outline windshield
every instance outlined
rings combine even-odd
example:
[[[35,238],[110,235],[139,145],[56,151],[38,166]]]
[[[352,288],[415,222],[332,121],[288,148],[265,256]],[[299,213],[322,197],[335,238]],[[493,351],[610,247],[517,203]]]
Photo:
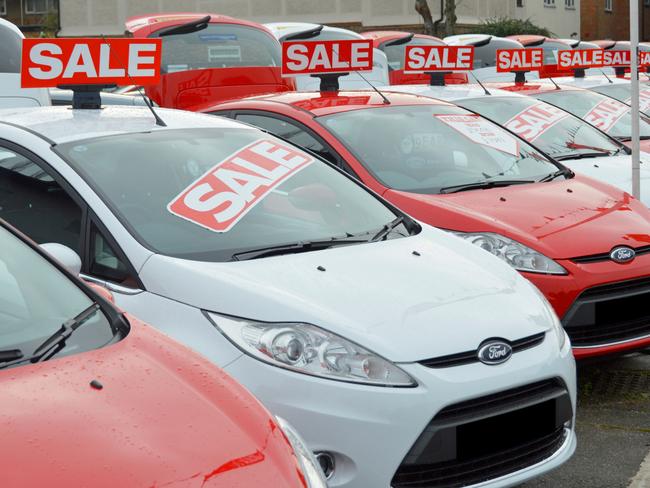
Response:
[[[496,50],[503,49],[514,49],[522,47],[518,42],[506,39],[496,39],[492,38],[488,43],[479,46],[475,46],[474,53],[474,69],[489,67],[496,67]]]
[[[615,99],[629,105],[631,100],[631,85],[628,83],[622,84],[609,84],[590,88],[594,91]],[[650,85],[646,82],[639,82],[639,109],[647,115],[650,111]]]
[[[92,300],[73,282],[27,245],[4,228],[0,227],[0,291],[0,350],[4,351],[17,349],[21,351],[24,357],[30,356],[42,342],[60,328],[63,323],[73,318],[93,304]],[[101,311],[97,311],[88,319],[86,324],[70,337],[65,347],[59,355],[67,355],[100,347],[112,340],[114,334],[106,318]]]
[[[552,105],[526,97],[483,97],[462,101],[458,104],[499,124],[523,138],[551,156],[560,158],[578,154],[601,153],[606,156],[615,154],[621,150],[621,146],[601,132],[582,120]]]
[[[556,166],[532,147],[486,119],[449,105],[424,105],[420,106],[397,106],[353,111],[322,117],[318,119],[347,146],[367,169],[387,187],[408,192],[432,194],[440,193],[442,189],[452,186],[499,180],[538,180],[558,170]]]
[[[234,254],[261,247],[362,234],[377,230],[397,216],[371,194],[327,164],[278,139],[254,129],[242,128],[168,130],[103,137],[60,145],[57,150],[96,190],[141,243],[155,252],[179,258],[206,261],[230,261]]]
[[[14,32],[6,27],[0,26],[0,73],[19,73],[21,65],[22,39]]]
[[[263,31],[250,27],[232,24],[209,24],[207,28],[193,33],[162,36],[162,55],[161,70],[163,74],[189,70],[213,68],[246,67],[252,66],[265,67],[275,67],[281,65],[281,47],[278,41]]]
[[[611,136],[624,140],[631,137],[631,121],[630,107],[616,100],[594,92],[583,90],[555,90],[531,95],[536,98],[547,102],[569,112],[593,125]],[[642,115],[640,126],[640,136],[646,138],[650,137],[650,120]]]
[[[558,61],[557,52],[563,50],[572,50],[572,48],[566,44],[561,42],[554,41],[550,41],[546,40],[540,45],[526,47],[531,49],[538,48],[542,48],[544,52],[544,65],[557,65]]]
[[[381,48],[385,53],[388,59],[389,70],[402,70],[405,57],[405,50],[407,46],[444,46],[445,44],[441,41],[435,39],[414,37],[411,41],[405,44],[397,45],[386,45],[393,41],[391,41],[382,44]]]

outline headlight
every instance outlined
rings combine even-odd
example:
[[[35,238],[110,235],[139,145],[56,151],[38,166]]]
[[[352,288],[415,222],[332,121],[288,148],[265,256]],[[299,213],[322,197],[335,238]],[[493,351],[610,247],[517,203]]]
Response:
[[[307,488],[327,488],[327,482],[318,462],[313,454],[309,449],[304,441],[297,431],[285,420],[280,417],[276,417],[278,424],[284,433],[292,448],[301,468],[303,474],[307,483]]]
[[[207,315],[220,331],[246,353],[256,358],[276,366],[295,371],[325,378],[350,382],[384,386],[407,387],[417,386],[416,382],[404,371],[389,361],[343,338],[312,325],[301,323],[272,323],[256,322],[208,313]]]
[[[452,233],[478,246],[503,260],[519,271],[548,274],[561,275],[567,275],[567,270],[553,260],[534,250],[518,242],[504,236],[494,233],[465,233],[452,231]]]
[[[561,350],[565,347],[568,337],[552,305],[541,291],[531,282],[530,285],[543,303],[547,313],[548,319],[552,325],[553,331],[556,336],[558,341],[559,349]]]

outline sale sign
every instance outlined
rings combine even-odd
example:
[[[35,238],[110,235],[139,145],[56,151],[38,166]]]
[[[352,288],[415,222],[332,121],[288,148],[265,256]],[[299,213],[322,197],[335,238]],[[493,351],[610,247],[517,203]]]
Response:
[[[474,46],[421,46],[414,45],[406,47],[405,52],[404,73],[425,73],[439,71],[447,72],[452,71],[467,71],[473,69],[474,51]]]
[[[609,131],[619,120],[623,116],[628,113],[629,107],[626,105],[614,99],[606,99],[595,105],[583,118],[584,120],[605,132]]]
[[[496,50],[496,60],[497,64],[496,69],[497,72],[523,72],[537,70],[543,67],[544,53],[543,49],[539,48],[527,49],[521,48],[519,49],[500,49]]]
[[[629,67],[631,63],[631,54],[629,50],[605,50],[603,57],[603,66],[608,67]]]
[[[298,41],[282,42],[282,76],[314,74],[348,73],[355,71],[371,71],[373,67],[373,45],[371,40],[358,40],[312,41]]]
[[[649,66],[650,66],[650,52],[646,51],[640,51],[638,55],[638,64],[639,68],[645,68]]]
[[[71,39],[23,39],[22,55],[21,84],[22,88],[53,87],[59,85],[99,84],[138,85],[150,85],[160,83],[161,39],[125,39],[121,38],[101,39]]]
[[[558,51],[558,68],[561,70],[570,70],[581,69],[598,68],[603,66],[604,55],[605,51],[602,49],[577,49],[573,50],[564,50]]]
[[[515,133],[527,141],[532,142],[565,118],[569,117],[568,113],[551,105],[541,103],[537,103],[527,108],[513,117],[504,124],[504,127]]]
[[[227,232],[270,193],[275,188],[287,179],[315,161],[313,157],[290,146],[271,140],[261,139],[239,150],[207,171],[204,175],[180,193],[167,207],[168,211],[177,216],[214,232]]]
[[[446,114],[434,116],[439,120],[455,130],[473,142],[482,145],[516,156],[519,156],[519,143],[517,139],[507,132],[496,125],[476,115],[460,115]]]

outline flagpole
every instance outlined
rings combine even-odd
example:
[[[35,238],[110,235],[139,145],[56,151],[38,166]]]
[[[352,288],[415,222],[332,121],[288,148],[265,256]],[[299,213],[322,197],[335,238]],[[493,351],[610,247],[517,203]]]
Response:
[[[640,138],[639,97],[638,62],[639,20],[639,0],[630,0],[630,34],[631,68],[631,96],[632,140],[632,192],[634,197],[640,198]]]

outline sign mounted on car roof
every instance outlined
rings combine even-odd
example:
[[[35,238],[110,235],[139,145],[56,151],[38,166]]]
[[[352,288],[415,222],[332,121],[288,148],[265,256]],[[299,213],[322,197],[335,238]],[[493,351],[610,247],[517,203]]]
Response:
[[[412,45],[405,48],[404,73],[426,73],[440,71],[446,72],[455,71],[468,71],[473,69],[474,46],[424,46]]]
[[[282,76],[302,75],[343,74],[355,71],[371,71],[373,67],[373,45],[371,40],[361,39],[357,40],[315,41],[287,41],[282,43]]]
[[[104,84],[133,85],[147,85],[160,83],[161,39],[70,39],[23,39],[22,55],[21,84],[23,88],[50,87],[61,85],[99,85]]]
[[[604,53],[606,52],[602,49],[578,49],[574,50],[566,50],[558,51],[558,68],[561,70],[572,70],[579,69],[598,68],[603,66]]]
[[[496,50],[496,72],[523,72],[539,70],[543,67],[544,56],[544,52],[542,48],[527,49],[523,48],[519,49],[500,49]]]
[[[603,66],[608,67],[629,67],[631,63],[631,56],[629,50],[605,50],[603,57]]]

